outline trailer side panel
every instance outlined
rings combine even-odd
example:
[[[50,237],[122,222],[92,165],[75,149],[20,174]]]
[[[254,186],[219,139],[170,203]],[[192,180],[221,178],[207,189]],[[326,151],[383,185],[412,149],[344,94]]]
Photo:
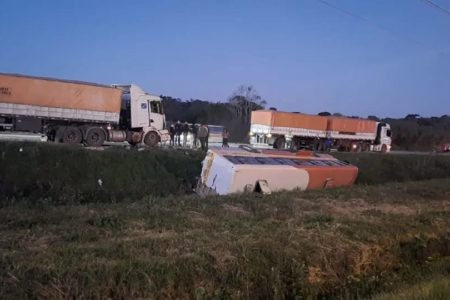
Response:
[[[118,122],[120,113],[122,90],[106,86],[84,83],[18,75],[0,74],[0,114],[7,115],[21,115],[45,118],[85,120],[97,122]]]
[[[273,127],[283,127],[298,128],[314,130],[325,131],[327,128],[327,118],[320,116],[309,115],[296,113],[274,112],[273,119]]]
[[[340,117],[329,117],[328,130],[333,131],[345,133],[368,133],[372,134],[376,133],[376,129],[377,123],[376,121],[361,119],[356,119]]]

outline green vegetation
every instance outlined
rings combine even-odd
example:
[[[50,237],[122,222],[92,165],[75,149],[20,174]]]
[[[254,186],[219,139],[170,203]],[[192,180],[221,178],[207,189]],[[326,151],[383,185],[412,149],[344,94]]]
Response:
[[[379,184],[389,182],[400,182],[414,180],[423,180],[437,178],[443,178],[450,177],[450,155],[438,155],[434,154],[426,155],[413,154],[409,155],[371,153],[332,153],[336,158],[347,161],[359,168],[357,184]]]
[[[183,194],[191,190],[195,182],[195,177],[200,175],[202,154],[190,151],[170,151],[154,149],[150,151],[143,151],[120,149],[110,149],[103,151],[95,151],[69,146],[51,144],[19,143],[0,143],[0,204],[22,200],[39,201],[58,204],[82,203],[89,202],[115,202],[141,198],[149,195],[162,196],[170,194]]]
[[[394,149],[417,150],[421,150],[430,151],[435,148],[439,148],[444,143],[450,143],[450,116],[446,115],[439,117],[435,117],[427,118],[416,115],[409,115],[402,119],[392,119],[390,118],[382,120],[391,124],[393,133],[393,143]]]
[[[415,284],[432,277],[447,277],[450,273],[450,178],[438,180],[357,187],[345,189],[282,193],[263,197],[251,194],[238,196],[200,198],[193,196],[146,197],[140,200],[110,204],[38,205],[15,204],[0,209],[0,295],[6,299],[33,298],[135,298],[260,299],[308,299],[337,297],[346,299],[368,297],[377,292],[394,293],[395,287],[405,283]]]
[[[68,204],[100,202],[105,203],[123,202],[140,199],[147,196],[163,196],[184,194],[191,191],[200,173],[203,154],[195,151],[154,149],[141,151],[112,148],[102,151],[97,151],[61,145],[10,142],[0,144],[0,205],[17,202]],[[335,156],[359,167],[358,184],[375,184],[449,177],[450,163],[450,155],[387,155],[371,153],[336,153]]]

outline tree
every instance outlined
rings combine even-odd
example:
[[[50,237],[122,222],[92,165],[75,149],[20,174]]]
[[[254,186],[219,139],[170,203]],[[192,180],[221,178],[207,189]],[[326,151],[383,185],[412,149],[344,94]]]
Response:
[[[408,120],[413,120],[418,118],[419,117],[421,116],[418,114],[409,114],[403,119]]]
[[[368,118],[369,120],[378,121],[380,120],[377,116],[371,115],[369,115]]]
[[[263,109],[267,103],[266,101],[262,99],[258,92],[251,86],[241,85],[235,90],[228,100],[228,102],[232,107],[237,118],[244,122],[248,124],[250,121],[251,111],[259,109]]]
[[[331,113],[327,112],[321,112],[317,114],[320,116],[331,116]]]

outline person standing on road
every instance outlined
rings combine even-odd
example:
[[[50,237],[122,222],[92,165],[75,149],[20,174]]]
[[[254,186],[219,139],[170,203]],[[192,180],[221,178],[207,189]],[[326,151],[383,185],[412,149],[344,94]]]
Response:
[[[197,142],[198,126],[196,124],[192,124],[191,131],[193,136],[192,147],[192,148],[196,149],[197,147]]]
[[[169,128],[170,142],[170,146],[174,146],[175,144],[174,137],[175,139],[175,128],[173,124],[172,125],[171,124]]]
[[[314,149],[312,150],[316,151],[320,151],[320,140],[319,136],[316,136],[314,140],[314,147],[313,145]]]
[[[206,143],[208,134],[208,130],[206,126],[206,125],[203,124],[199,127],[197,135],[199,140],[200,140],[201,145],[201,149],[204,151],[208,150],[207,149],[207,147]]]
[[[181,146],[181,141],[182,127],[182,123],[181,125],[180,121],[176,121],[178,122],[175,125],[175,144],[178,144],[178,146]]]
[[[205,124],[204,126],[205,126],[207,132],[205,144],[206,145],[206,149],[210,148],[209,147],[209,143],[210,131],[209,127]]]
[[[186,121],[183,125],[182,131],[183,135],[183,147],[186,148],[187,141],[187,137],[190,131],[189,125]]]
[[[323,151],[327,152],[330,152],[333,142],[331,138],[327,138],[327,140],[325,142],[325,150]]]
[[[227,128],[223,128],[222,137],[223,141],[222,143],[222,147],[229,147],[228,142],[229,136],[229,132]]]

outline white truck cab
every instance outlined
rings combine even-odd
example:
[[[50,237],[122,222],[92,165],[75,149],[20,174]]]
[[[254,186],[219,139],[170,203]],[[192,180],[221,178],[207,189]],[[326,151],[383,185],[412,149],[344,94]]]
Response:
[[[156,145],[159,142],[164,143],[169,140],[169,135],[167,130],[165,130],[165,117],[162,105],[162,99],[158,96],[152,95],[146,92],[138,86],[134,84],[128,85],[115,85],[112,86],[123,90],[122,101],[122,112],[125,116],[122,118],[125,122],[129,118],[128,122],[131,124],[131,128],[138,129],[142,128],[143,136],[140,140],[143,143],[152,146]]]
[[[390,125],[387,123],[382,122],[378,122],[377,125],[377,129],[375,141],[373,145],[371,145],[371,151],[388,152],[391,150],[392,138],[392,131]]]

